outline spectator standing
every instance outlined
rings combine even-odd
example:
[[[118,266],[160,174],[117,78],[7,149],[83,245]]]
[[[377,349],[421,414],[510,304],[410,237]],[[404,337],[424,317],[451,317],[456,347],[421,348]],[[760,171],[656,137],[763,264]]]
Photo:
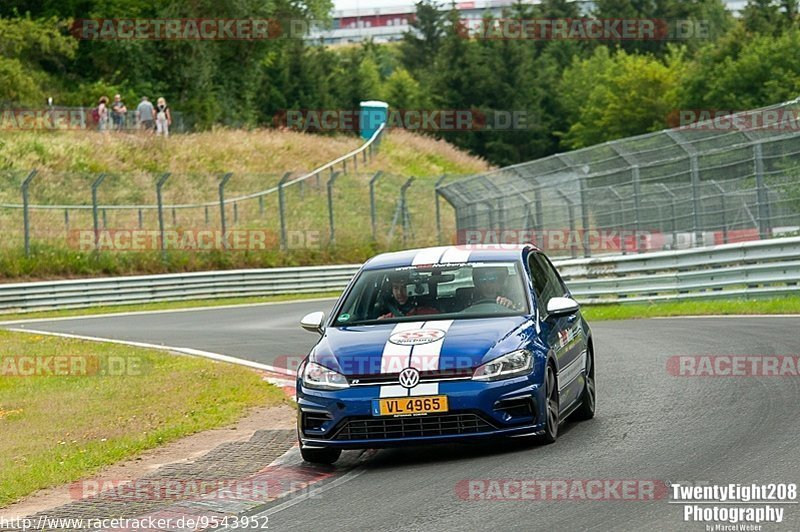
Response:
[[[98,106],[96,110],[96,116],[95,116],[98,126],[98,130],[102,132],[107,131],[108,127],[109,112],[108,109],[108,99],[106,96],[102,96],[99,100]]]
[[[136,112],[136,117],[140,128],[146,131],[151,131],[154,129],[155,111],[153,106],[146,96],[143,96],[141,101],[137,107]]]
[[[115,94],[111,109],[112,113],[111,116],[114,128],[116,131],[120,131],[124,128],[127,109],[125,105],[121,100],[120,94]]]
[[[159,135],[163,134],[165,137],[169,137],[169,127],[171,124],[171,114],[164,98],[160,96],[157,101],[156,112],[156,134]]]

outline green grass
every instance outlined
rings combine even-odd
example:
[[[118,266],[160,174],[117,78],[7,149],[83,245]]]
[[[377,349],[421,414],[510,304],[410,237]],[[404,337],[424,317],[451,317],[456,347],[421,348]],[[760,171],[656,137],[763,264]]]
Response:
[[[108,465],[193,433],[230,424],[242,416],[249,407],[280,404],[286,400],[282,391],[264,382],[256,372],[236,365],[124,346],[29,334],[0,331],[4,374],[0,379],[0,508],[39,489],[62,484],[85,477]],[[127,367],[127,371],[65,376],[9,376],[9,357],[33,357],[72,356],[98,360],[100,368]]]
[[[800,296],[790,296],[777,298],[744,300],[722,299],[717,300],[664,302],[646,304],[630,303],[632,304],[588,305],[584,306],[582,311],[587,320],[592,321],[648,318],[657,317],[685,316],[722,315],[784,314],[800,314]]]
[[[0,322],[24,319],[38,319],[77,316],[109,314],[128,312],[136,312],[221,306],[230,305],[268,303],[273,302],[283,302],[321,298],[337,298],[341,292],[322,292],[320,293],[287,294],[267,296],[212,299],[148,303],[131,305],[101,306],[78,309],[42,311],[23,313],[4,314],[0,313]]]

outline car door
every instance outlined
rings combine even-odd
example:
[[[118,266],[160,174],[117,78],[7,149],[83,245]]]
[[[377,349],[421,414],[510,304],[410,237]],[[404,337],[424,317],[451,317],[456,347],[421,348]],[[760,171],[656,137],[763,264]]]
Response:
[[[528,256],[532,277],[540,279],[533,284],[539,287],[541,294],[537,294],[537,300],[543,321],[543,330],[546,334],[546,341],[555,354],[557,361],[557,376],[560,398],[560,411],[568,410],[579,398],[582,387],[582,380],[578,378],[582,375],[586,364],[586,340],[579,314],[549,318],[547,314],[547,304],[551,298],[568,296],[568,290],[550,262],[542,253],[535,252]]]

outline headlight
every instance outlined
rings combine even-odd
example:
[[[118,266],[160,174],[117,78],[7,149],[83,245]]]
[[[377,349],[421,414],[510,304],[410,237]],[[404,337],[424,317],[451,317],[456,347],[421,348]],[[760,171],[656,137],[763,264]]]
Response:
[[[340,373],[313,362],[308,362],[305,366],[302,376],[302,381],[304,385],[310,388],[326,390],[332,390],[348,388],[349,384],[345,376]]]
[[[531,352],[523,349],[512,352],[497,358],[477,368],[472,378],[474,380],[491,381],[505,379],[529,373],[532,367],[533,357]]]

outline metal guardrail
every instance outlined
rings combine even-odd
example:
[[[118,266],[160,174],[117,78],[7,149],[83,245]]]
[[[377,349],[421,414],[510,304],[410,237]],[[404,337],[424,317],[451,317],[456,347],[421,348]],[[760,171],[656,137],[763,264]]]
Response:
[[[600,304],[729,297],[752,297],[800,293],[800,236],[687,250],[555,261],[574,296],[583,304]],[[0,285],[0,313],[153,302],[321,292],[343,290],[361,265],[327,266],[241,270],[8,284]]]

